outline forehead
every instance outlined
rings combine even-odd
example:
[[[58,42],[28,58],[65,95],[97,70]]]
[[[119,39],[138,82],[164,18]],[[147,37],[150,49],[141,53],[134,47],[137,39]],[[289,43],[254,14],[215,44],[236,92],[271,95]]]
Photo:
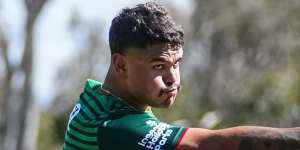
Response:
[[[147,47],[143,49],[139,48],[133,48],[129,53],[132,57],[137,58],[137,59],[147,61],[160,60],[160,58],[165,59],[166,61],[170,60],[171,61],[174,59],[178,59],[182,57],[183,53],[183,51],[182,46],[172,46],[169,44],[156,44]]]

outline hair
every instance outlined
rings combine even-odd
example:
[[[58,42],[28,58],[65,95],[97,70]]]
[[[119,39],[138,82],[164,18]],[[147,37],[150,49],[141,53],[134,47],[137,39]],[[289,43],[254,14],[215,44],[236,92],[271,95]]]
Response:
[[[182,46],[184,42],[183,41],[183,35],[184,37],[183,29],[177,24],[174,21],[167,11],[164,7],[154,2],[148,2],[148,3],[136,5],[135,7],[131,8],[125,8],[113,19],[110,27],[109,36],[109,41],[111,53],[122,53],[126,51],[126,49],[133,47],[136,48],[145,48],[150,45],[166,43],[172,46]]]

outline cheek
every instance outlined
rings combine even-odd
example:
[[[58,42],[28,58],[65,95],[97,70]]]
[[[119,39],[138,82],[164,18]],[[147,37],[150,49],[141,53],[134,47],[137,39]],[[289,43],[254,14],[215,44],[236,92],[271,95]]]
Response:
[[[164,86],[164,82],[163,81],[162,76],[156,76],[152,78],[152,81],[155,87],[156,86],[158,88],[160,88]]]
[[[164,87],[163,81],[161,76],[153,75],[150,74],[152,73],[149,74],[147,75],[151,75],[146,77],[143,84],[144,84],[145,90],[146,90],[148,94],[153,95],[157,95],[160,91],[162,87]]]
[[[179,84],[180,82],[180,70],[178,68],[176,76]]]
[[[150,80],[147,80],[147,82],[145,86],[146,87],[145,90],[147,95],[151,97],[151,99],[156,98],[159,94],[161,91],[162,87],[164,87],[163,84],[164,86],[161,76],[157,76],[152,78],[147,78]]]
[[[138,69],[137,69],[129,75],[129,80],[131,87],[131,88],[135,88],[137,90],[141,90],[148,93],[153,91],[154,90],[160,85],[160,81],[159,77],[154,77],[154,75],[148,70],[144,68],[140,68]]]

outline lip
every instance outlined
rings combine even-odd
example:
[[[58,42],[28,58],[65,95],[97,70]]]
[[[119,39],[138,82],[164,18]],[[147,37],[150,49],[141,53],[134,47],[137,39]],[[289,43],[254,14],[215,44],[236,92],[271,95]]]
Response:
[[[172,89],[170,90],[165,92],[168,97],[171,97],[176,96],[177,92],[177,89]]]

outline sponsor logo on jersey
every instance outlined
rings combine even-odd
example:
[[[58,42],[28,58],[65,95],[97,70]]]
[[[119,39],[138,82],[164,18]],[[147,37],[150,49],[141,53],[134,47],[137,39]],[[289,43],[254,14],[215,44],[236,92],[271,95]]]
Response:
[[[159,124],[157,122],[152,120],[149,120],[145,122],[148,126],[153,127],[157,126]]]
[[[162,150],[162,148],[166,143],[173,130],[168,128],[171,126],[165,123],[156,123],[158,122],[151,120],[147,120],[149,121],[144,122],[149,126],[153,128],[147,133],[143,139],[138,142],[138,144],[147,149],[154,150]]]
[[[74,117],[78,114],[81,108],[81,106],[79,103],[75,105],[69,117],[68,125],[69,123],[70,125],[70,123]]]

